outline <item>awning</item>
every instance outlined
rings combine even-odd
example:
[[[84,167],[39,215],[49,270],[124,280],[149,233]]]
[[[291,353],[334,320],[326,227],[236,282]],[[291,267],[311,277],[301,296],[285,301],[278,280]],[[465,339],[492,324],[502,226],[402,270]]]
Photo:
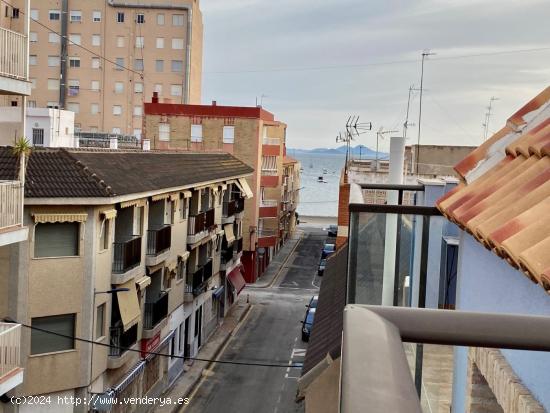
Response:
[[[175,271],[178,265],[178,261],[176,260],[177,261],[172,261],[167,263],[166,266],[169,272],[174,271]]]
[[[190,191],[183,191],[184,198],[191,198],[192,196],[192,192]]]
[[[232,243],[235,239],[235,238],[233,230],[233,224],[225,224],[224,227],[225,234],[228,245]]]
[[[151,284],[151,278],[148,276],[144,276],[142,277],[136,281],[136,284],[140,289],[142,291],[148,286]]]
[[[132,279],[121,285],[119,288],[128,288],[130,291],[121,291],[117,292],[118,303],[124,331],[126,331],[139,320],[141,313],[135,283],[136,282]]]
[[[152,201],[157,201],[166,199],[170,197],[170,195],[169,193],[165,193],[163,194],[159,194],[152,196]]]
[[[134,200],[123,202],[120,203],[121,208],[136,207],[142,207],[146,205],[146,200],[144,199],[136,199],[138,200]]]
[[[83,212],[81,213],[33,213],[32,215],[35,223],[53,223],[76,222],[85,222],[87,218],[88,214]]]
[[[241,290],[245,287],[246,283],[242,275],[241,271],[241,267],[240,266],[231,271],[227,277],[228,281],[232,284],[238,294],[239,294]]]
[[[186,251],[180,255],[178,255],[178,258],[183,261],[187,260],[189,258],[190,254],[190,252],[188,251]]]
[[[253,195],[252,191],[245,178],[239,178],[235,183],[245,198],[249,199],[253,197]]]
[[[110,209],[108,210],[102,211],[101,214],[105,220],[106,218],[107,220],[116,218],[117,214],[117,210],[115,209]]]
[[[220,287],[213,291],[212,294],[213,298],[214,298],[219,300],[222,296],[224,292],[224,286],[220,286]]]

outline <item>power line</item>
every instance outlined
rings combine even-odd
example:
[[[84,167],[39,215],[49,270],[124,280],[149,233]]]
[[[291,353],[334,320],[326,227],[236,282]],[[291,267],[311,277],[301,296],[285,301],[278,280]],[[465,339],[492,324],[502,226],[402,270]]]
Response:
[[[58,333],[53,331],[35,327],[9,319],[5,319],[2,321],[6,322],[19,324],[27,328],[49,334],[65,338],[90,344],[125,351],[135,352],[143,354],[174,358],[186,360],[202,361],[221,364],[264,367],[289,368],[302,368],[302,363],[287,364],[269,363],[259,363],[235,361],[207,359],[195,357],[188,357],[168,354],[150,351],[146,351],[118,346],[114,346],[107,344],[98,342],[91,340],[69,335]]]

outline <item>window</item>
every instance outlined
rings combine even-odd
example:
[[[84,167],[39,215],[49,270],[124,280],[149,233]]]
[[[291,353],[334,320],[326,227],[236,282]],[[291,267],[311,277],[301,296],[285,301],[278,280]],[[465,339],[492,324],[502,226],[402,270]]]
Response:
[[[53,21],[57,21],[60,20],[60,11],[58,10],[49,10],[49,20]]]
[[[100,58],[96,57],[92,57],[92,69],[99,69],[100,67]]]
[[[234,126],[224,126],[223,129],[223,143],[234,143]]]
[[[135,116],[141,117],[142,115],[142,106],[134,106],[133,113],[134,117]]]
[[[124,21],[124,12],[117,12],[117,14],[116,19],[117,23],[123,23]]]
[[[176,50],[180,50],[184,49],[184,39],[182,38],[173,38],[172,41],[172,49]]]
[[[42,146],[44,143],[44,129],[42,128],[33,128],[32,131],[33,141],[33,145],[36,146]]]
[[[191,142],[202,142],[202,125],[200,124],[193,124],[191,127]]]
[[[170,127],[169,123],[159,123],[159,140],[164,141],[169,141],[170,139]]]
[[[94,115],[99,113],[99,104],[95,103],[92,103],[91,106],[91,114]]]
[[[175,354],[175,348],[176,338],[176,334],[174,334],[171,338],[170,340],[169,351],[171,361],[174,358]]]
[[[100,250],[105,250],[109,248],[110,240],[110,233],[109,229],[110,224],[110,220],[104,218],[101,222],[99,246]]]
[[[81,35],[79,34],[69,34],[69,40],[71,44],[81,45]]]
[[[48,66],[51,67],[55,67],[60,66],[60,56],[48,56]]]
[[[179,334],[178,347],[179,353],[183,352],[184,338],[185,331],[184,326],[184,322],[182,322],[179,327]]]
[[[172,60],[171,64],[171,68],[172,72],[178,73],[182,73],[183,71],[183,61],[179,60]]]
[[[92,18],[93,22],[100,22],[101,20],[101,11],[93,11]]]
[[[70,22],[81,22],[82,18],[82,12],[80,11],[70,11]]]
[[[34,253],[34,257],[38,258],[43,257],[58,257],[79,256],[79,238],[80,224],[76,222],[69,223],[40,223],[35,225]]]
[[[185,220],[187,217],[187,203],[186,199],[182,193],[180,193],[179,200],[179,212],[180,218],[181,220]]]
[[[92,80],[91,83],[91,90],[94,91],[99,91],[100,87],[100,82],[96,80]]]
[[[60,82],[59,79],[48,79],[48,90],[59,90],[60,86]]]
[[[74,338],[75,334],[75,324],[76,314],[66,314],[46,317],[31,318],[31,325],[34,329],[31,329],[31,354],[40,354],[61,351],[70,350],[75,348]],[[51,331],[60,335],[47,333]]]
[[[164,60],[156,60],[155,63],[155,68],[156,72],[163,72],[164,70]]]
[[[98,339],[104,336],[105,336],[105,307],[106,307],[105,303],[97,307],[96,311],[95,332],[95,338]]]
[[[135,136],[138,140],[142,140],[141,139],[142,130],[140,129],[134,129],[133,132],[133,136]]]
[[[37,65],[37,55],[29,55],[29,65],[33,66],[36,65]]]
[[[80,85],[79,80],[69,80],[68,83],[68,96],[77,96],[79,93]]]
[[[125,40],[124,36],[117,36],[117,47],[122,48],[123,48],[125,44]]]
[[[115,65],[116,70],[124,70],[124,58],[116,58],[116,67]]]
[[[134,62],[134,70],[142,71],[144,70],[144,66],[143,59],[135,59]]]
[[[143,83],[134,83],[134,92],[137,93],[143,93]]]
[[[74,128],[74,132],[78,133],[81,132],[81,124],[79,123],[75,123]]]
[[[70,57],[69,60],[69,67],[72,68],[79,68],[80,66],[80,58],[78,57]]]
[[[183,280],[185,276],[186,272],[186,261],[182,260],[180,260],[179,259],[178,264],[176,271],[176,280]]]
[[[27,106],[30,107],[34,108],[37,107],[37,103],[36,101],[28,100],[27,102]],[[34,82],[35,83],[36,83],[35,79]],[[35,89],[35,86],[34,87]]]
[[[115,82],[115,89],[114,89],[117,94],[123,93],[124,87],[124,83],[122,82]]]
[[[17,8],[13,7],[12,10],[12,18],[16,19],[19,18],[20,11],[19,8]]]
[[[101,42],[101,36],[97,34],[93,34],[95,35],[92,35],[92,46],[100,46]]]
[[[182,96],[182,94],[183,90],[182,85],[171,85],[171,96]]]
[[[157,92],[159,96],[162,95],[162,84],[155,84],[154,87],[154,92]]]
[[[50,101],[48,102],[47,103],[47,108],[55,108],[55,109],[59,108],[59,106],[58,102],[54,102]]]
[[[135,39],[135,47],[139,49],[143,49],[144,47],[144,37],[142,36],[137,36]]]
[[[157,14],[157,25],[164,25],[165,23],[165,15],[163,14]]]
[[[121,133],[121,128],[117,127],[113,127],[112,129],[112,133],[116,135],[120,135]]]
[[[161,38],[157,37],[156,40],[156,48],[161,49],[165,48],[164,47],[164,38]]]
[[[36,9],[31,9],[30,14],[30,18],[33,20],[39,20],[39,11]]]
[[[51,31],[48,35],[48,39],[49,43],[60,43],[60,36],[56,33],[52,33]]]
[[[29,41],[32,42],[36,42],[38,41],[38,37],[36,32],[30,32],[29,35]]]
[[[144,14],[140,14],[142,13],[138,14],[137,14],[136,18],[136,22],[137,24],[141,24],[145,23],[145,19]]]
[[[120,105],[113,105],[113,115],[117,115],[117,116],[122,114],[122,106]]]
[[[184,24],[184,18],[185,16],[181,14],[175,14],[173,15],[172,16],[172,25],[175,26],[183,26]]]
[[[76,114],[80,113],[79,112],[79,103],[74,103],[75,102],[71,103],[67,103],[66,108],[66,109],[75,113]]]
[[[98,131],[98,127],[96,126],[91,126],[90,128],[90,132],[95,133],[99,132]]]

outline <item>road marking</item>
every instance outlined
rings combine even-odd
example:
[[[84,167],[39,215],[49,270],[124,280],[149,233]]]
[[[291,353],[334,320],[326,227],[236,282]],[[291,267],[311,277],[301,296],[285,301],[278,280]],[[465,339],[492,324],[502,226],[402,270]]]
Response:
[[[306,349],[293,349],[292,354],[292,358],[297,357],[305,357],[306,351]]]

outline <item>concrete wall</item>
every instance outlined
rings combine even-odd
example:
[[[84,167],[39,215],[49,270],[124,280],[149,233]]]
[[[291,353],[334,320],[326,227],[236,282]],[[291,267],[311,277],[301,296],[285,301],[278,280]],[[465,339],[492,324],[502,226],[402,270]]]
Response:
[[[416,171],[416,157],[418,156],[419,167],[418,168],[420,175],[447,175],[451,176],[456,175],[453,169],[455,165],[470,154],[476,147],[474,146],[459,146],[437,145],[420,145],[420,150],[418,145],[412,145],[408,153],[406,158],[411,165],[408,170]]]

